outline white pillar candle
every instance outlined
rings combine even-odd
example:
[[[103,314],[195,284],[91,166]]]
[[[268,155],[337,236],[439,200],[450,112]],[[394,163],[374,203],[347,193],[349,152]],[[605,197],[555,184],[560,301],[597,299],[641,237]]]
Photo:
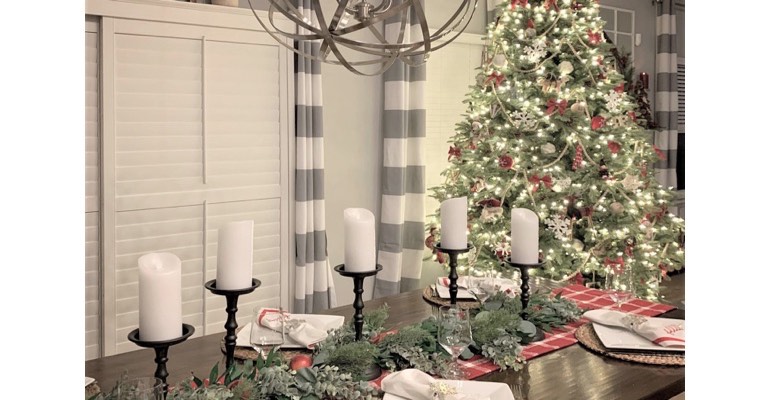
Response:
[[[143,341],[162,341],[174,339],[182,336],[181,260],[175,255],[170,253],[151,253],[141,256],[138,261],[139,275],[139,339]]]
[[[373,213],[367,209],[359,208],[349,208],[344,210],[344,259],[345,271],[352,272],[358,272],[371,271],[376,268],[375,222]]]
[[[461,197],[444,200],[440,205],[441,239],[440,241],[441,247],[448,249],[464,249],[468,247],[467,234],[467,210],[468,206],[467,197]]]
[[[218,239],[216,285],[216,289],[234,290],[246,288],[252,286],[253,270],[253,238],[254,220],[249,220],[226,223],[218,232]]]
[[[512,262],[522,264],[537,264],[539,259],[539,219],[536,213],[531,210],[524,208],[515,208],[511,210],[511,250],[510,257]]]

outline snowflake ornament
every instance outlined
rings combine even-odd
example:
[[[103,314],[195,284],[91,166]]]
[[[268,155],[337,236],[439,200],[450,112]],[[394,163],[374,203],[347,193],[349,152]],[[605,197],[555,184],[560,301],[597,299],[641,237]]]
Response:
[[[635,176],[633,176],[629,174],[627,174],[621,182],[621,183],[625,189],[633,191],[637,190],[637,189],[643,185],[643,183]]]
[[[570,178],[568,177],[567,177],[563,179],[559,179],[555,180],[552,190],[555,192],[561,192],[570,186],[572,182]]]
[[[525,47],[524,52],[526,58],[529,62],[534,63],[538,61],[547,55],[544,37],[539,39],[535,40],[533,46],[529,46]]]
[[[554,234],[558,239],[562,240],[569,239],[572,227],[572,221],[564,216],[557,215],[547,218],[545,222],[548,229],[554,232]]]
[[[537,126],[538,121],[535,116],[529,113],[520,111],[516,111],[511,114],[513,119],[513,126],[517,128],[533,129]]]
[[[615,91],[613,91],[606,95],[605,96],[606,103],[608,109],[612,112],[616,112],[621,105],[623,98],[623,92],[619,93]]]

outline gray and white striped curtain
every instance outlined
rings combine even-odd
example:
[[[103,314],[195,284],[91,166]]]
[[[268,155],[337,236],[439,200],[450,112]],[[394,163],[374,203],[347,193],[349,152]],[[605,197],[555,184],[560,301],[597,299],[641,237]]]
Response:
[[[677,162],[678,124],[677,58],[676,19],[674,0],[658,0],[656,25],[657,39],[656,63],[655,119],[659,129],[655,132],[654,143],[665,155],[665,159],[655,163],[655,176],[663,187],[677,187],[676,166]]]
[[[382,130],[383,144],[382,193],[379,233],[378,262],[384,269],[376,276],[374,296],[381,297],[420,288],[425,229],[425,167],[424,163],[425,119],[424,90],[426,78],[426,66],[410,67],[398,61],[383,74],[384,105]],[[400,24],[386,20],[386,37],[391,41],[400,31]],[[405,34],[413,36],[418,25],[411,19],[412,33],[408,25]],[[402,2],[395,0],[395,4]]]
[[[296,242],[295,267],[295,291],[293,309],[293,313],[313,313],[336,306],[336,295],[334,289],[331,270],[328,260],[325,223],[324,182],[324,156],[321,63],[294,54],[295,68],[296,167],[295,196],[295,238]],[[294,46],[304,52],[312,49],[313,54],[318,54],[320,45],[316,43],[298,42]],[[312,18],[311,7],[312,0],[297,0],[297,5],[307,18]]]

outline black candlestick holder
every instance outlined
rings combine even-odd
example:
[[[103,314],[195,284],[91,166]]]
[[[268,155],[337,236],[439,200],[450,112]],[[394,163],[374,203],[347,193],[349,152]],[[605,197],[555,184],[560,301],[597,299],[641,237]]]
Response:
[[[462,249],[451,249],[442,247],[440,242],[433,247],[438,251],[449,255],[449,263],[450,271],[448,276],[450,283],[449,282],[450,304],[457,304],[457,300],[458,286],[457,282],[458,278],[457,270],[457,261],[459,254],[467,253],[474,248],[472,244],[468,243],[466,248]]]
[[[521,314],[521,318],[527,321],[529,316],[526,310],[530,300],[529,271],[532,269],[541,269],[545,263],[541,262],[534,264],[527,264],[512,262],[509,256],[505,261],[507,265],[520,271],[521,285],[521,294],[520,296],[522,308]],[[539,341],[544,339],[544,332],[538,327],[536,333],[532,341]]]
[[[163,389],[164,397],[168,390],[167,378],[169,374],[165,364],[168,362],[168,351],[169,347],[183,342],[192,335],[195,331],[194,327],[187,324],[183,324],[182,329],[182,336],[173,339],[162,341],[150,341],[142,340],[140,334],[139,329],[135,329],[128,334],[128,340],[141,347],[154,349],[156,355],[154,360],[157,366],[154,376],[162,381],[163,385]]]
[[[261,281],[252,278],[252,286],[241,289],[217,289],[216,284],[216,280],[212,280],[205,283],[205,288],[217,295],[223,295],[226,299],[226,310],[228,317],[224,326],[226,330],[226,334],[224,338],[225,342],[226,366],[228,368],[234,363],[234,354],[237,338],[236,330],[238,326],[236,318],[236,312],[238,311],[237,304],[239,296],[251,293],[261,285]]]
[[[383,269],[382,265],[377,264],[374,270],[358,272],[346,271],[344,263],[335,267],[334,270],[342,276],[353,278],[355,298],[353,304],[355,310],[354,319],[354,324],[356,335],[356,341],[361,340],[363,327],[363,313],[364,303],[362,298],[364,278],[375,275]]]

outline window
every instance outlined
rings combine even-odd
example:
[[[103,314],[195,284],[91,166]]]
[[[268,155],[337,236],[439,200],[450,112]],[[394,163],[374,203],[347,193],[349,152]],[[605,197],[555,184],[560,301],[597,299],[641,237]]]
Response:
[[[634,56],[635,16],[635,11],[600,5],[600,9],[599,14],[602,20],[605,21],[604,31],[612,42],[620,51],[630,53],[632,60]]]

